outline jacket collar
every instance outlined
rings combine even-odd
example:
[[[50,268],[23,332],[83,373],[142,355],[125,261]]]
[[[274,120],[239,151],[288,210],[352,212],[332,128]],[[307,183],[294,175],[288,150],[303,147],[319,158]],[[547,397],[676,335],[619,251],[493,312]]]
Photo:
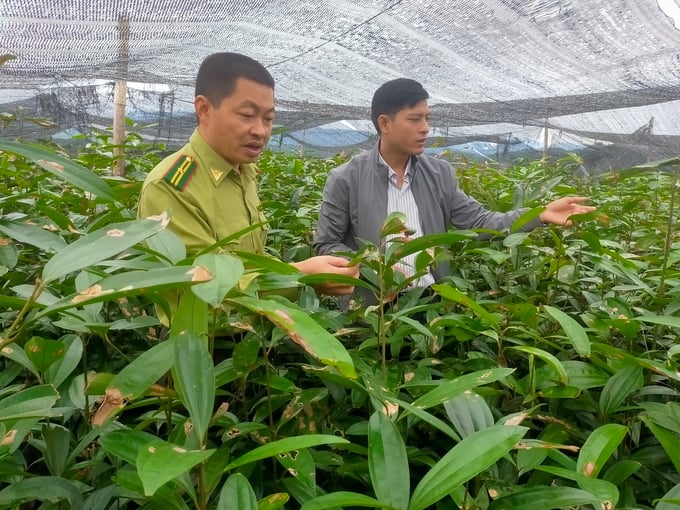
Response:
[[[389,168],[384,161],[379,151],[380,141],[379,139],[378,141],[370,151],[370,157],[376,171],[387,179],[389,172]],[[416,172],[420,156],[418,155],[411,155],[409,165],[409,174],[412,179]]]

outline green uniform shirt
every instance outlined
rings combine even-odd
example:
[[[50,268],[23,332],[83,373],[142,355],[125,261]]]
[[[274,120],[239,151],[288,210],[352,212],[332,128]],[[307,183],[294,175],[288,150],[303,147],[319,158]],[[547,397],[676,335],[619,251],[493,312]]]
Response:
[[[171,214],[169,229],[179,236],[187,248],[187,254],[191,256],[222,239],[265,219],[260,209],[260,202],[257,192],[257,167],[252,164],[240,165],[240,173],[213,150],[195,129],[188,144],[179,151],[161,161],[148,175],[143,184],[138,209],[138,217],[142,218],[169,210]],[[243,251],[264,254],[266,229],[260,227],[244,235],[239,239],[222,247],[222,251]]]
[[[168,228],[180,237],[187,249],[187,255],[192,256],[220,240],[252,225],[266,220],[260,209],[260,202],[257,191],[257,167],[252,164],[240,165],[240,173],[213,150],[195,129],[188,144],[159,163],[148,175],[143,184],[138,207],[138,217],[143,218],[169,210],[171,214]],[[219,252],[242,251],[264,254],[266,228],[260,227],[221,247]],[[175,292],[164,292],[171,311],[176,310],[181,293]],[[169,321],[162,309],[156,307],[160,321],[168,327]],[[246,275],[241,280],[238,285],[244,289],[255,275]]]

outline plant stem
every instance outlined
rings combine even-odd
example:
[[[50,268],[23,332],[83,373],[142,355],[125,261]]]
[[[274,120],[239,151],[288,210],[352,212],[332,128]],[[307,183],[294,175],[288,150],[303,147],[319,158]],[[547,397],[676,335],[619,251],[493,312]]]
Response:
[[[207,510],[207,499],[208,497],[206,487],[206,480],[205,461],[200,463],[199,467],[198,480],[198,510]],[[202,448],[204,448],[204,444]]]
[[[663,298],[665,291],[665,278],[671,246],[672,238],[673,219],[674,211],[674,204],[676,195],[676,191],[678,183],[678,173],[677,170],[674,174],[674,179],[671,192],[667,225],[667,230],[665,238],[663,258],[660,277],[658,295],[659,298]]]
[[[36,285],[32,293],[11,325],[7,332],[6,337],[0,337],[0,349],[4,348],[7,345],[14,342],[17,338],[22,326],[23,318],[37,301],[38,298],[42,293],[44,289],[44,283],[38,278],[36,281]]]

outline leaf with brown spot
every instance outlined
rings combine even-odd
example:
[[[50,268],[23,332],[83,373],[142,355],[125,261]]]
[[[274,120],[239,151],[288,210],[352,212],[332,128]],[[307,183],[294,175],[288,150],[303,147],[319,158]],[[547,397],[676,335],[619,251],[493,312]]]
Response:
[[[46,339],[35,336],[26,342],[24,349],[27,356],[31,361],[39,372],[43,373],[54,363],[64,357],[65,351],[65,347],[63,342],[58,340]]]
[[[581,473],[590,478],[596,478],[602,468],[617,449],[620,444],[628,433],[628,427],[618,424],[611,423],[603,425],[592,431],[581,448],[577,461],[576,471]]]
[[[112,289],[103,290],[101,285],[95,284],[83,290],[73,297],[71,301],[75,304],[80,303],[87,300],[105,295],[111,294],[115,291]]]
[[[296,343],[309,354],[327,365],[335,367],[347,377],[357,378],[352,359],[347,351],[337,338],[319,325],[307,312],[292,305],[284,304],[284,299],[277,299],[273,296],[265,299],[257,299],[245,296],[226,300],[229,304],[244,307],[265,317],[281,329]]]
[[[195,266],[186,273],[192,275],[192,282],[204,282],[209,281],[213,278],[213,274],[206,268],[202,266]]]
[[[596,465],[592,463],[586,463],[583,469],[583,473],[587,476],[592,477],[596,471]]]
[[[14,441],[16,437],[17,431],[16,429],[11,429],[13,430],[10,430],[4,435],[0,441],[0,446],[8,446],[14,443]]]
[[[65,168],[64,165],[58,163],[54,161],[44,160],[42,159],[37,161],[38,164],[44,167],[48,167],[55,171],[60,172],[58,173],[63,173]]]
[[[122,410],[125,405],[125,400],[118,389],[113,388],[106,390],[105,398],[103,400],[97,410],[92,417],[92,426],[100,426],[107,422],[121,410]]]

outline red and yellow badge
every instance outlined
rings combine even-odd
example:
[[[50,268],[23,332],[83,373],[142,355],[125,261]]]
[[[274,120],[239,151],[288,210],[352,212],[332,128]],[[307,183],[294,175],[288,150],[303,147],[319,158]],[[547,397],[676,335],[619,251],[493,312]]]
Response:
[[[197,167],[196,163],[192,157],[185,155],[180,155],[178,159],[172,164],[163,177],[163,179],[175,188],[183,192]]]

